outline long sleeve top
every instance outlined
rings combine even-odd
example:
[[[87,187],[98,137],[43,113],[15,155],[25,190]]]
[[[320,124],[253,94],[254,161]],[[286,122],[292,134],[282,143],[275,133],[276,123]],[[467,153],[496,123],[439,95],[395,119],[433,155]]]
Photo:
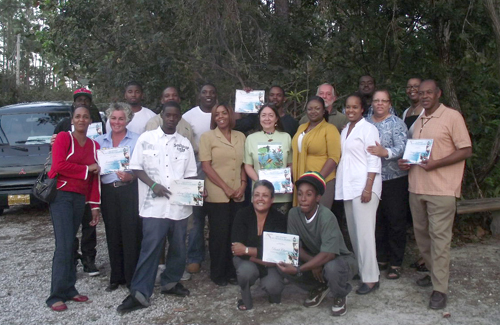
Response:
[[[57,136],[52,148],[52,165],[48,174],[51,179],[57,176],[57,190],[79,193],[86,197],[86,203],[90,204],[91,208],[98,208],[100,204],[100,176],[93,173],[89,173],[88,166],[97,162],[97,151],[99,148],[99,144],[93,140],[87,138],[83,148],[73,136],[71,132],[60,132]]]

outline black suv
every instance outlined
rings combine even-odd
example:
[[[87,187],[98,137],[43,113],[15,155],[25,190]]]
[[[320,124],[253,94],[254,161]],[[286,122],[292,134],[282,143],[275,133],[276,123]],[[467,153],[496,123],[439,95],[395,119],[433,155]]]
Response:
[[[38,202],[32,195],[32,187],[38,175],[42,170],[50,149],[50,140],[56,125],[63,119],[70,116],[72,107],[72,102],[34,102],[5,106],[0,109],[0,215],[7,207],[18,205],[29,205]],[[97,121],[102,121],[96,108],[92,115]]]

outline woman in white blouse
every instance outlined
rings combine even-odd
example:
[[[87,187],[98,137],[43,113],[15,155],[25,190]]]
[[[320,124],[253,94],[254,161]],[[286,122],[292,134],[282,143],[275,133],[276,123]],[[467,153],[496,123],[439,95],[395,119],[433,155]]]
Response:
[[[375,230],[376,214],[381,194],[382,183],[381,178],[381,159],[367,152],[367,147],[380,142],[378,129],[364,119],[363,115],[366,105],[362,96],[356,93],[347,98],[345,111],[349,122],[341,134],[341,143],[342,155],[337,172],[336,191],[336,200],[343,200],[350,238],[358,263],[362,285],[357,289],[356,294],[367,294],[379,287],[379,272],[376,255]]]

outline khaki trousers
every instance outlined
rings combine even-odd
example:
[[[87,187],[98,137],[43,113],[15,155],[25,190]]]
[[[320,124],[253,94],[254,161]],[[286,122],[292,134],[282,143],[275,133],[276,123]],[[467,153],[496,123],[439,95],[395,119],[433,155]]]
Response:
[[[415,237],[418,247],[427,267],[429,268],[434,290],[447,294],[448,290],[450,255],[450,248],[452,236],[452,229],[456,211],[456,198],[452,196],[444,196],[426,195],[410,193],[410,207],[412,214]]]

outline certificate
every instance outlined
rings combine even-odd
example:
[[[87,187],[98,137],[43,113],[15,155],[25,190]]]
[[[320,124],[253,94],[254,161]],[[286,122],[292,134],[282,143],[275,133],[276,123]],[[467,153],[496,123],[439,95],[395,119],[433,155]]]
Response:
[[[263,180],[267,180],[273,184],[275,192],[280,194],[289,193],[293,193],[293,186],[291,180],[291,173],[290,168],[286,168],[274,169],[263,169],[259,170],[259,179]]]
[[[171,191],[170,200],[169,198],[171,204],[179,205],[198,206],[203,206],[204,181],[196,179],[182,179],[180,180],[175,180],[171,182],[169,190]]]
[[[408,139],[403,157],[403,159],[407,159],[409,164],[417,164],[421,163],[423,159],[428,159],[430,156],[433,143],[433,139]]]
[[[129,171],[130,148],[127,146],[122,147],[106,148],[97,150],[98,163],[101,169],[100,175],[109,174],[118,171]]]
[[[294,266],[298,266],[299,256],[299,236],[295,235],[272,232],[268,232],[264,231],[263,234],[263,261],[266,262],[276,263],[283,262],[294,265]]]
[[[103,134],[103,129],[102,122],[97,122],[90,124],[87,131],[87,134],[86,134],[88,138],[94,139]],[[74,131],[74,125],[71,125],[71,130]]]
[[[240,113],[257,113],[261,106],[264,104],[265,92],[264,90],[258,90],[247,92],[243,90],[236,90],[235,112]]]

